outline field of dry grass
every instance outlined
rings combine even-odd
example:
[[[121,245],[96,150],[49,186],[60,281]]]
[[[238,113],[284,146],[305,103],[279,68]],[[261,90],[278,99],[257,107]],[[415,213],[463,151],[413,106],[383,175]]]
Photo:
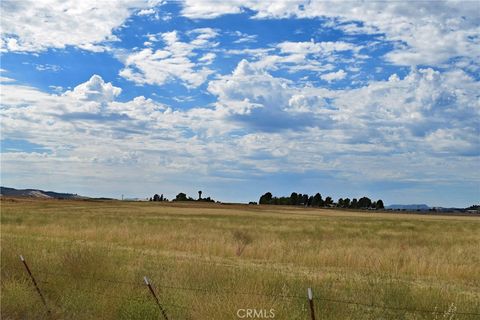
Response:
[[[315,305],[318,319],[474,319],[480,316],[460,313],[480,313],[480,218],[393,214],[282,207],[183,203],[172,204],[145,202],[33,200],[3,199],[1,205],[1,319],[38,319],[47,318],[41,301],[32,286],[18,257],[22,253],[37,277],[55,319],[159,319],[158,308],[142,283],[144,274],[151,279],[170,319],[238,319],[237,309],[275,309],[275,319],[309,319],[305,288],[312,287],[317,298]]]

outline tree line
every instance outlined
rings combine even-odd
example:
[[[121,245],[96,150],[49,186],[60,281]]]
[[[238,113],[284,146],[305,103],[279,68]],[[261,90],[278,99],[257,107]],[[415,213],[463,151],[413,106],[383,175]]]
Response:
[[[340,198],[335,203],[332,197],[328,196],[323,199],[321,194],[317,193],[314,195],[303,194],[294,192],[289,196],[276,197],[271,194],[273,193],[267,192],[260,197],[259,204],[284,205],[293,205],[309,207],[333,207],[359,209],[384,209],[384,204],[382,200],[373,201],[367,197],[363,197],[359,199]]]
[[[187,196],[187,194],[182,192],[178,193],[175,198],[171,201],[196,201],[211,202],[215,202],[215,200],[210,198],[211,197],[203,198],[202,197],[202,191],[198,191],[198,197],[197,199]],[[168,199],[163,196],[163,194],[160,195],[156,194],[154,196],[149,199],[149,201],[169,201]]]

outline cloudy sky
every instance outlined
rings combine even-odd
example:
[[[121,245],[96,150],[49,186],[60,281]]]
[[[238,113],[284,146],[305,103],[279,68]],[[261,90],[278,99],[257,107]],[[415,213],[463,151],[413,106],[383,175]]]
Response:
[[[255,201],[264,191],[287,196],[293,191],[311,194],[319,191],[323,196],[381,198],[387,203],[422,203],[445,206],[464,206],[478,203],[480,196],[480,3],[476,1],[451,2],[429,1],[265,1],[256,0],[208,1],[146,1],[134,0],[112,1],[14,1],[2,0],[1,5],[1,185],[19,188],[37,188],[76,193],[89,196],[144,197],[160,192],[171,198],[181,191],[195,196],[197,191],[222,201]]]

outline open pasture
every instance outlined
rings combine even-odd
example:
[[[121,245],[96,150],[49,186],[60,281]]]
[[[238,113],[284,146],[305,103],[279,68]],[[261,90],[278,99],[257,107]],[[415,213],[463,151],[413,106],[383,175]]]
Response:
[[[45,309],[17,255],[22,254],[26,259],[44,294],[54,319],[162,319],[159,310],[143,281],[143,276],[149,277],[170,319],[241,319],[240,309],[262,310],[263,318],[286,319],[310,319],[306,295],[307,286],[314,289],[316,319],[480,319],[480,218],[464,217],[377,213],[289,207],[178,203],[1,199],[1,319],[48,319]]]

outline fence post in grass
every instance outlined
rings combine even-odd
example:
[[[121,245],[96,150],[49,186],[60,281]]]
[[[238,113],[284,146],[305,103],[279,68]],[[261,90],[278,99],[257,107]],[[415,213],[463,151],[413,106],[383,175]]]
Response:
[[[309,302],[311,318],[313,320],[315,320],[315,316],[313,300],[313,296],[312,289],[308,287],[307,292]]]
[[[168,319],[167,315],[165,311],[161,305],[159,300],[155,293],[155,292],[152,287],[150,282],[146,276],[144,276],[144,281],[155,300],[165,320],[169,320]]]
[[[20,259],[24,265],[26,270],[32,281],[44,305],[49,316],[51,316],[51,312],[41,291],[33,275],[30,270],[30,269],[27,263],[22,255],[19,255]]]

